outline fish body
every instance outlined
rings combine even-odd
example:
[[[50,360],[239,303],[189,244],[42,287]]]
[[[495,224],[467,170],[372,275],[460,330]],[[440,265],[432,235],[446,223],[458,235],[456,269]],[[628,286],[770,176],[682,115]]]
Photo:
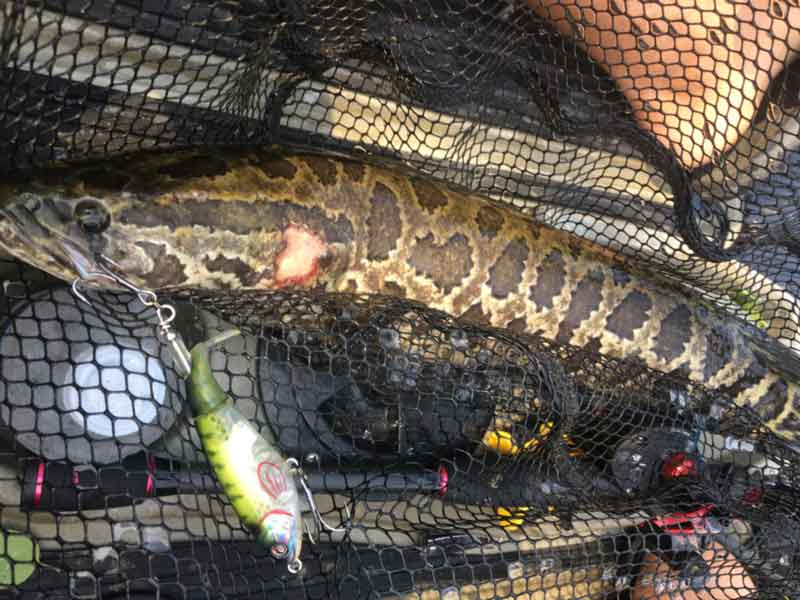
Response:
[[[195,417],[195,424],[206,455],[220,484],[243,524],[256,534],[258,541],[268,547],[275,558],[288,560],[291,570],[299,569],[299,558],[302,548],[302,520],[299,495],[293,474],[285,459],[234,406],[216,381],[210,368],[208,345],[202,342],[191,350],[192,365],[189,377],[191,403]]]
[[[425,179],[355,161],[247,148],[229,149],[214,155],[198,150],[145,154],[93,167],[56,169],[0,186],[0,246],[25,261],[68,281],[76,277],[74,249],[100,248],[132,282],[147,288],[191,287],[276,289],[298,287],[334,292],[379,293],[405,297],[474,322],[508,329],[521,336],[535,335],[680,376],[724,393],[739,405],[753,407],[773,430],[796,440],[800,431],[798,385],[752,344],[754,328],[656,280],[583,239],[543,225],[514,210]],[[75,215],[93,201],[109,212],[108,228],[91,238],[77,223]]]

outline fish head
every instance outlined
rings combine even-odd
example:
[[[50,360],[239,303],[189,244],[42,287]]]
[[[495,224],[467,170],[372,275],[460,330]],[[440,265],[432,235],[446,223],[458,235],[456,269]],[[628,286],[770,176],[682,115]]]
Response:
[[[111,165],[100,163],[90,167],[45,172],[8,183],[0,182],[0,249],[68,283],[94,270],[98,252],[114,267],[114,272],[138,287],[160,291],[181,287],[270,289],[288,287],[311,287],[336,281],[348,270],[355,254],[348,227],[339,227],[339,218],[300,202],[257,163],[233,154],[223,159],[198,156],[190,152],[175,156],[141,156]],[[104,280],[86,281],[86,286],[98,289],[116,288]]]
[[[33,193],[20,193],[4,199],[0,207],[0,245],[13,256],[65,280],[85,278],[97,268],[90,246],[90,240],[73,219],[66,204],[57,196]]]
[[[92,274],[99,272],[98,257],[102,255],[116,264],[129,261],[119,250],[120,244],[109,243],[118,233],[113,228],[108,210],[103,199],[85,195],[73,195],[57,192],[28,191],[14,194],[5,194],[0,197],[0,248],[17,258],[65,281],[72,281],[79,278],[88,281],[92,280]],[[108,281],[103,281],[103,287],[108,287]]]
[[[302,541],[302,532],[300,526],[300,517],[296,512],[280,509],[275,509],[268,512],[263,521],[259,538],[260,542],[269,547],[274,558],[287,560],[291,563],[298,559],[301,551]]]
[[[92,276],[102,270],[98,262],[101,256],[105,265],[114,265],[114,270],[139,287],[148,288],[167,286],[181,281],[177,268],[166,268],[171,264],[168,256],[161,256],[149,247],[140,230],[126,226],[124,217],[139,209],[132,194],[126,192],[101,196],[67,193],[59,191],[26,191],[12,194],[0,194],[0,248],[16,258],[66,282],[82,279],[86,286],[101,289],[115,289],[119,287],[105,279]]]

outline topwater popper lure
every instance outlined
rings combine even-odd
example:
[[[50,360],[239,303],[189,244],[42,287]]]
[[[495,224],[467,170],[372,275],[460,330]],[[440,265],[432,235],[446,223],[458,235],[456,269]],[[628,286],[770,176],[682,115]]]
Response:
[[[115,274],[98,259],[101,272],[89,275],[110,279],[136,293],[142,304],[155,310],[161,335],[169,345],[177,373],[189,382],[190,401],[195,417],[195,424],[205,452],[217,478],[242,523],[255,534],[258,541],[268,547],[275,558],[288,560],[288,572],[295,574],[302,570],[301,553],[303,536],[300,497],[295,476],[303,488],[315,517],[323,524],[297,461],[283,457],[236,408],[214,377],[209,361],[210,349],[230,338],[241,334],[238,330],[226,331],[187,350],[180,335],[170,326],[176,315],[174,306],[160,303],[154,291],[141,289]],[[73,281],[72,290],[79,299],[89,303],[78,287],[82,279]]]
[[[234,406],[214,377],[209,364],[209,348],[240,333],[235,330],[223,333],[207,341],[196,344],[190,352],[191,362],[189,377],[191,403],[195,418],[195,424],[208,459],[218,480],[244,525],[256,532],[258,541],[267,546],[275,558],[288,560],[288,570],[293,573],[299,572],[303,565],[299,558],[303,539],[300,499],[295,482],[291,458],[287,461]]]

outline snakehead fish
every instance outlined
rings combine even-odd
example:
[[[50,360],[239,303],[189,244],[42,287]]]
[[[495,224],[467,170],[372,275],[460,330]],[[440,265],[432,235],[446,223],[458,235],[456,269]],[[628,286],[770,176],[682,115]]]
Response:
[[[335,292],[379,293],[403,296],[466,319],[585,348],[610,357],[631,360],[662,372],[681,374],[712,389],[722,390],[738,404],[753,407],[774,431],[794,439],[800,430],[797,383],[751,341],[754,329],[640,273],[585,240],[545,226],[486,199],[390,169],[350,160],[280,153],[272,149],[234,148],[211,154],[206,150],[148,153],[83,167],[61,166],[0,184],[0,246],[15,256],[64,280],[72,281],[81,269],[91,270],[91,251],[101,249],[133,283],[156,290],[180,285],[213,288],[264,288],[307,287]]]

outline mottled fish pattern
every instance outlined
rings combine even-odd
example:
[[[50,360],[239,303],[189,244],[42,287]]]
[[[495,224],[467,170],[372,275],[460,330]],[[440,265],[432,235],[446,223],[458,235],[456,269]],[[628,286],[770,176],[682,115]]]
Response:
[[[677,372],[709,387],[723,390],[740,405],[752,406],[776,432],[795,438],[799,429],[797,386],[755,354],[740,322],[721,315],[685,295],[658,284],[615,260],[600,247],[537,223],[511,209],[421,178],[359,162],[308,155],[283,155],[272,150],[228,149],[219,154],[196,151],[148,154],[89,169],[61,168],[0,187],[0,245],[16,256],[68,281],[76,276],[54,240],[67,239],[85,248],[87,239],[72,218],[79,203],[100,201],[111,214],[111,226],[104,232],[105,251],[133,282],[152,287],[189,286],[220,288],[308,286],[326,290],[399,295],[478,322],[588,348],[610,357],[636,360],[664,373]]]

